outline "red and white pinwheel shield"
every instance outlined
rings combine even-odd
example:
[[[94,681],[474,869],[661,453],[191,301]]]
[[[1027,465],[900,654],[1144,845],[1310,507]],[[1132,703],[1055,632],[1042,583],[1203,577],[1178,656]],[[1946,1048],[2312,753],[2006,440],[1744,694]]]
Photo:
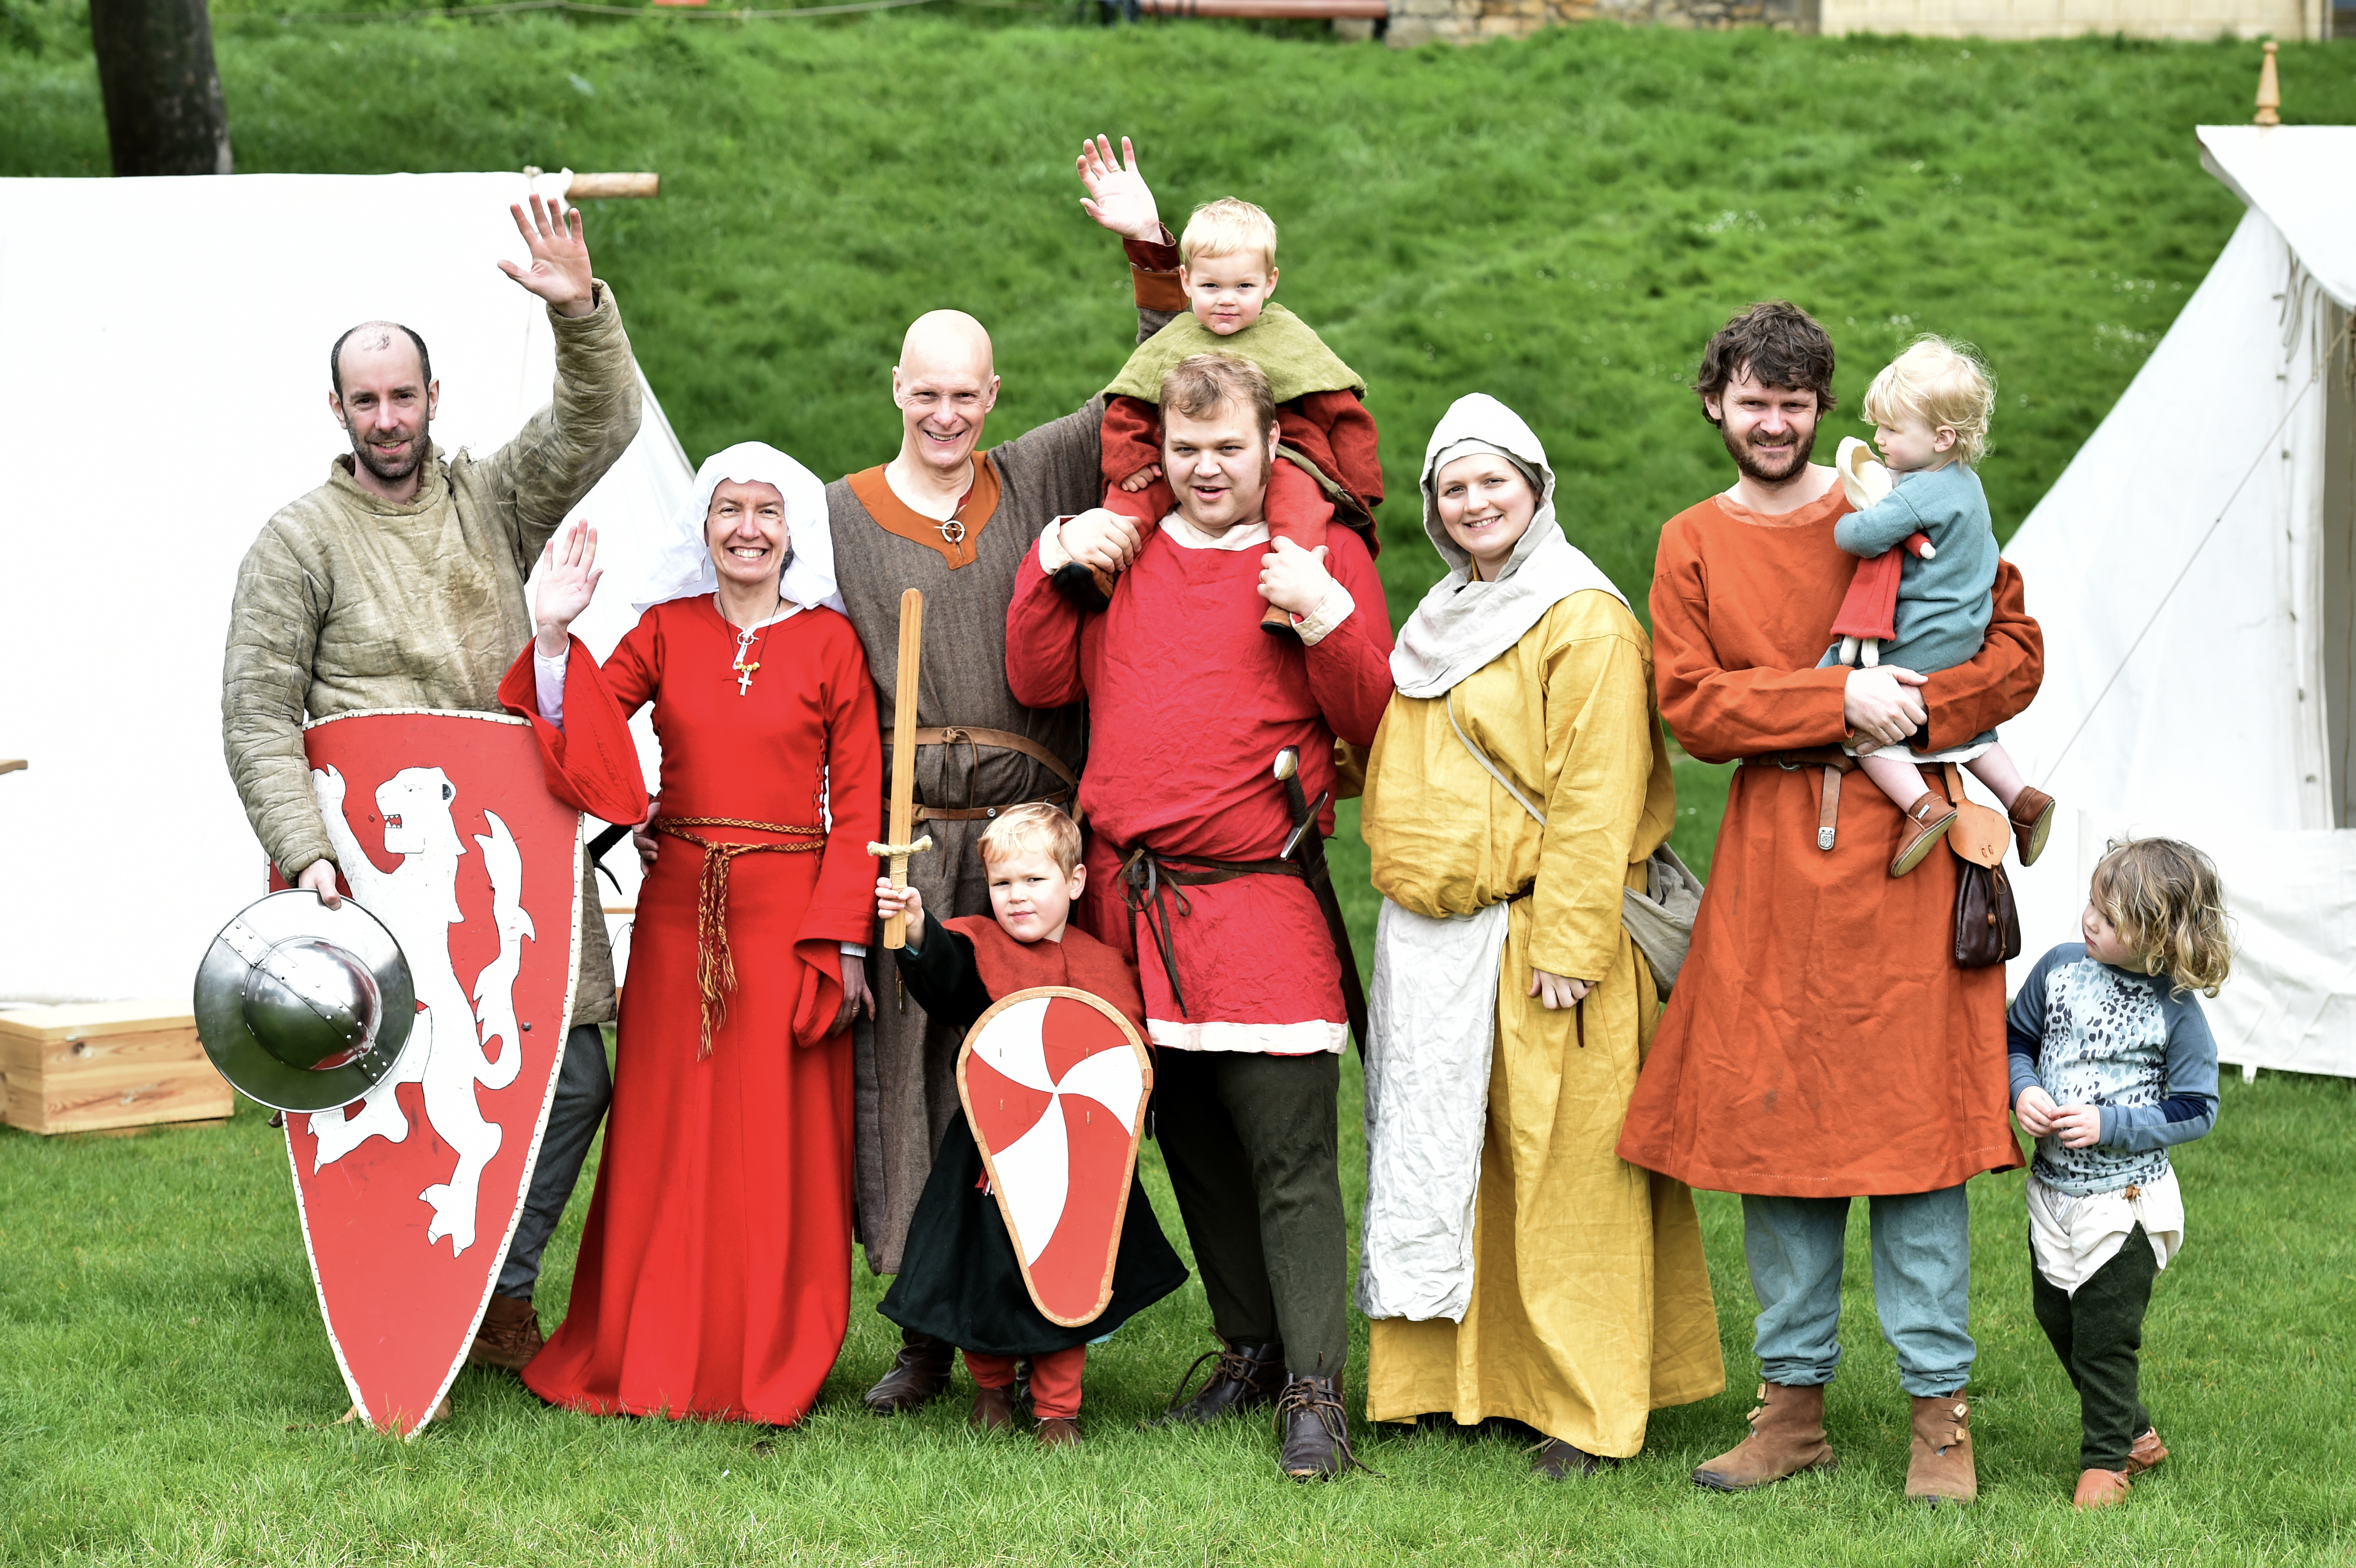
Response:
[[[1076,1327],[1095,1320],[1107,1305],[1151,1079],[1151,1058],[1130,1023],[1113,1007],[1087,992],[1053,985],[1023,990],[999,999],[969,1033],[958,1063],[960,1095],[1034,1305],[1053,1322]]]

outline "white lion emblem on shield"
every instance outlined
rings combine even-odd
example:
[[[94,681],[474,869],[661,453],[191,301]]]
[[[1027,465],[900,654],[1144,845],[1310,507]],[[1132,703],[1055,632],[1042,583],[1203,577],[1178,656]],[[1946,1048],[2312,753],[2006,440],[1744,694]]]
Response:
[[[474,1243],[480,1174],[502,1144],[502,1130],[480,1112],[476,1088],[504,1089],[521,1069],[521,1048],[511,989],[519,970],[521,940],[537,935],[520,902],[521,854],[509,829],[495,812],[483,813],[489,832],[477,836],[491,882],[499,950],[477,977],[471,999],[455,974],[450,953],[450,928],[463,920],[455,888],[459,859],[466,853],[454,822],[455,787],[440,768],[403,768],[375,793],[387,852],[404,857],[391,873],[380,872],[361,847],[344,814],[345,779],[333,767],[312,770],[313,785],[337,862],[355,897],[392,932],[409,963],[420,1011],[400,1068],[371,1089],[358,1107],[313,1113],[309,1126],[318,1144],[315,1171],[343,1157],[372,1136],[401,1144],[411,1130],[394,1092],[400,1082],[419,1082],[432,1131],[457,1154],[450,1177],[418,1195],[434,1211],[427,1242],[451,1238],[455,1257]],[[503,1043],[497,1062],[487,1053],[494,1040]]]

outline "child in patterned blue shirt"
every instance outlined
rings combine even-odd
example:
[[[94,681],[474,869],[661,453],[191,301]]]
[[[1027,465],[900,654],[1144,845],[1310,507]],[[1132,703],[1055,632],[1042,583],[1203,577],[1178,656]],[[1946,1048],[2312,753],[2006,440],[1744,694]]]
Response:
[[[2218,1104],[2216,1050],[2195,992],[2213,997],[2230,972],[2231,943],[2215,866],[2202,852],[2173,839],[2113,842],[2094,873],[2082,927],[2085,941],[2054,947],[2031,970],[2008,1013],[2011,1097],[2021,1127],[2039,1141],[2027,1181],[2034,1310],[2081,1397],[2083,1439],[2076,1507],[2098,1509],[2125,1499],[2130,1479],[2167,1456],[2138,1396],[2138,1355],[2153,1281],[2181,1246],[2184,1207],[2167,1149],[2202,1136],[2212,1127]]]

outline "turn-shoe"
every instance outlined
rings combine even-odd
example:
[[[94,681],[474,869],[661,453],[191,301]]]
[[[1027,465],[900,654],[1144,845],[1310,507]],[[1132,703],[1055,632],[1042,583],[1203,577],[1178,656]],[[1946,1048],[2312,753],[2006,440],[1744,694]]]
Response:
[[[1758,1391],[1759,1407],[1749,1415],[1750,1434],[1734,1448],[1708,1461],[1691,1474],[1697,1485],[1723,1491],[1750,1490],[1811,1470],[1833,1470],[1839,1461],[1826,1441],[1823,1422],[1824,1385],[1782,1385],[1762,1381]]]
[[[2024,786],[2016,797],[2007,814],[2015,832],[2018,858],[2024,869],[2034,864],[2045,848],[2056,811],[2056,803],[2052,797],[2033,788]]]
[[[1910,825],[1888,869],[1892,878],[1906,875],[1918,866],[1945,836],[1958,817],[1954,805],[1927,789],[1903,811]]]
[[[890,1415],[915,1411],[940,1394],[948,1385],[955,1347],[930,1336],[904,1330],[904,1343],[892,1367],[863,1397],[863,1403],[877,1415]]]
[[[1960,1390],[1947,1396],[1912,1398],[1912,1439],[1904,1494],[1907,1498],[1933,1503],[1969,1504],[1976,1499],[1976,1476],[1969,1428],[1969,1407]]]
[[[978,1432],[989,1433],[1004,1429],[1012,1425],[1014,1420],[1015,1390],[1011,1386],[997,1388],[978,1388],[969,1419],[969,1426]]]
[[[1347,1416],[1342,1390],[1336,1380],[1321,1377],[1290,1378],[1277,1402],[1275,1420],[1280,1444],[1280,1467],[1288,1477],[1301,1481],[1331,1479],[1353,1467],[1363,1468],[1353,1454],[1347,1433]]]
[[[1286,1381],[1281,1344],[1272,1341],[1260,1344],[1227,1344],[1222,1341],[1222,1348],[1199,1356],[1182,1376],[1171,1404],[1156,1424],[1167,1425],[1208,1423],[1230,1414],[1268,1407],[1282,1389]],[[1189,1399],[1185,1388],[1206,1360],[1215,1362],[1208,1380]]]
[[[1290,612],[1271,603],[1265,607],[1258,627],[1264,633],[1298,641],[1300,634]]]
[[[1532,1468],[1535,1473],[1547,1478],[1560,1481],[1574,1474],[1591,1477],[1608,1468],[1617,1468],[1622,1462],[1618,1458],[1592,1455],[1564,1440],[1547,1437],[1532,1450]]]
[[[1036,1439],[1041,1447],[1080,1446],[1082,1439],[1076,1418],[1046,1417],[1037,1421]]]
[[[466,1358],[469,1364],[501,1368],[520,1372],[545,1343],[532,1300],[493,1294]]]
[[[2168,1452],[2154,1428],[2147,1428],[2145,1433],[2134,1440],[2124,1472],[2130,1478],[2151,1470],[2168,1458]]]
[[[2080,1509],[2091,1509],[2115,1506],[2126,1500],[2131,1488],[2128,1472],[2089,1467],[2082,1472],[2073,1497],[2073,1507]]]
[[[1076,562],[1067,562],[1052,575],[1051,582],[1057,591],[1084,612],[1094,613],[1108,608],[1117,578]]]

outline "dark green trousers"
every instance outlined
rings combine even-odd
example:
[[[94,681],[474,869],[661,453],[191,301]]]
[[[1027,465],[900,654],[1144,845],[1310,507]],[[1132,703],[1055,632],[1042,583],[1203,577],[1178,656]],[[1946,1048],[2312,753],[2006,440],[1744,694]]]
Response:
[[[1160,1049],[1156,1054],[1154,1101],[1157,1134],[1219,1336],[1231,1343],[1281,1342],[1290,1375],[1340,1378],[1347,1353],[1345,1221],[1338,1178],[1337,1135],[1338,1054],[1325,1052],[1301,1057]]]
[[[2082,1468],[2125,1469],[2133,1440],[2152,1425],[2138,1395],[2139,1359],[2143,1325],[2158,1268],[2152,1247],[2140,1224],[2131,1231],[2117,1254],[2082,1284],[2073,1296],[2048,1282],[2031,1260],[2034,1312],[2082,1399]]]

